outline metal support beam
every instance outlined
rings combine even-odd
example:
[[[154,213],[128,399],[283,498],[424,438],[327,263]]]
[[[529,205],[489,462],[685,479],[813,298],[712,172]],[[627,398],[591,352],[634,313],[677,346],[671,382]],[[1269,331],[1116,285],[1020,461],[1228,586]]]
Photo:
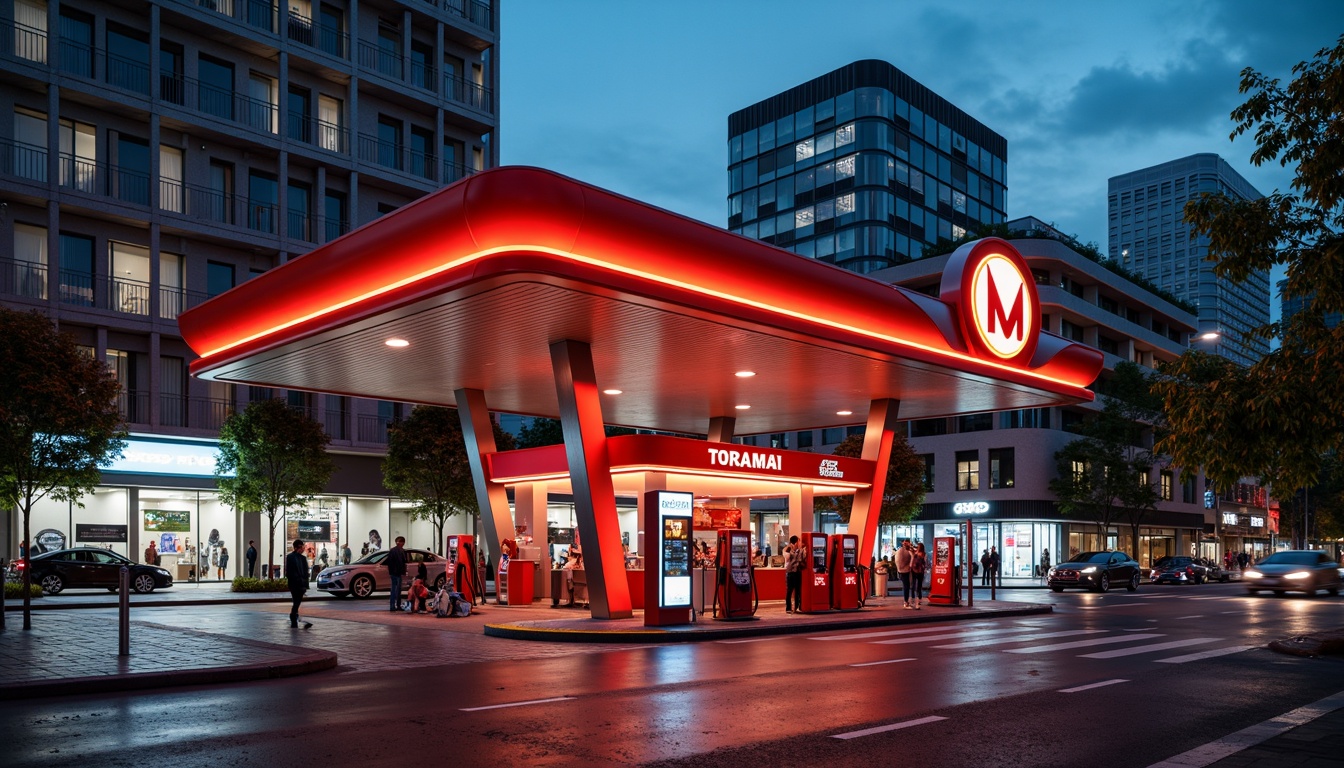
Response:
[[[885,484],[890,460],[891,446],[896,426],[899,401],[894,399],[871,400],[861,459],[875,462],[874,476],[871,488],[858,490],[855,494],[848,530],[859,535],[859,548],[860,562],[866,562],[873,554]]]
[[[487,482],[484,465],[487,456],[497,451],[492,424],[483,391],[465,388],[454,391],[478,506],[483,524],[486,549],[492,559],[500,556],[500,541],[514,537],[514,528],[506,492],[503,486]]]
[[[717,443],[731,443],[734,437],[735,417],[722,416],[711,418],[710,425],[707,438],[708,442]]]
[[[589,344],[563,339],[551,344],[550,351],[582,550],[592,617],[605,619],[626,618],[633,616],[631,595],[626,575],[599,393]]]

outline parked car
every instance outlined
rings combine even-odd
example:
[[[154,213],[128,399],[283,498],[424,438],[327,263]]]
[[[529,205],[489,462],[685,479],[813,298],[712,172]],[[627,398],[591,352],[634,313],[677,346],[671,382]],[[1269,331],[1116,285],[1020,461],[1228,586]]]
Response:
[[[1048,585],[1055,592],[1061,592],[1067,588],[1084,588],[1106,593],[1112,585],[1125,585],[1129,592],[1137,591],[1141,580],[1142,567],[1125,553],[1113,551],[1079,553],[1051,568],[1048,573]]]
[[[115,592],[119,587],[120,569],[125,566],[130,568],[130,586],[136,593],[148,593],[156,589],[172,587],[173,579],[169,571],[157,566],[137,563],[116,552],[94,547],[76,547],[34,555],[30,561],[32,583],[39,584],[46,594],[55,595],[68,588],[105,588]]]
[[[1272,554],[1244,570],[1242,577],[1249,594],[1254,595],[1263,590],[1269,590],[1280,596],[1289,591],[1300,591],[1312,596],[1322,588],[1332,595],[1338,595],[1341,588],[1341,574],[1339,565],[1326,552],[1307,550],[1286,550]]]
[[[1194,558],[1195,562],[1204,566],[1207,570],[1205,577],[1205,581],[1218,581],[1222,583],[1226,583],[1230,581],[1232,575],[1214,560],[1202,558]]]
[[[338,596],[353,596],[366,599],[376,591],[390,591],[391,581],[385,562],[390,550],[379,550],[346,565],[330,566],[319,573],[316,581],[317,589]],[[435,592],[445,583],[446,559],[431,552],[417,549],[405,549],[408,567],[403,583],[403,589],[414,579],[419,565],[426,564],[427,582]]]
[[[1178,556],[1168,556],[1161,558],[1154,563],[1149,573],[1150,582],[1156,584],[1168,583],[1181,584],[1201,584],[1209,579],[1209,568],[1204,562],[1192,557]]]

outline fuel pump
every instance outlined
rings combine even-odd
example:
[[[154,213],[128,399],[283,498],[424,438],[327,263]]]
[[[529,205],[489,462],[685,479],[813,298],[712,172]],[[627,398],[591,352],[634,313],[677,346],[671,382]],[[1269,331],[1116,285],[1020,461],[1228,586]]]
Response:
[[[854,534],[834,534],[829,537],[830,545],[829,579],[830,585],[830,607],[842,611],[855,611],[863,607],[863,592],[857,560],[858,537]]]
[[[721,620],[736,620],[753,618],[759,602],[750,549],[750,532],[736,529],[719,529],[718,533],[713,618]]]
[[[475,537],[470,535],[451,535],[447,537],[446,557],[447,555],[446,578],[451,590],[459,592],[470,602],[476,603],[478,599],[484,604],[484,590],[477,577]]]
[[[930,605],[945,605],[956,606],[960,605],[960,572],[958,564],[957,547],[957,537],[935,537],[934,542],[934,557],[930,568],[931,580],[928,601]]]
[[[828,567],[827,562],[827,534],[819,532],[805,532],[800,535],[799,546],[803,547],[805,555],[803,568],[800,600],[801,612],[812,613],[827,611],[831,609]]]

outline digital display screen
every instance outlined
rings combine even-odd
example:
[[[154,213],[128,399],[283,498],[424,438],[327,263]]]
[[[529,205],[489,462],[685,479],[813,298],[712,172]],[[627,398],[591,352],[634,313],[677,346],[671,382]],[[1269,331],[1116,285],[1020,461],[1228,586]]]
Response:
[[[855,540],[851,539],[843,539],[842,548],[842,560],[843,568],[846,573],[853,573],[857,571],[857,551],[857,544]]]
[[[657,529],[659,537],[656,547],[658,561],[656,571],[660,584],[658,590],[660,607],[669,608],[689,607],[692,603],[692,539],[694,499],[692,494],[677,492],[656,492],[655,499],[659,523]]]
[[[815,537],[812,541],[812,555],[813,565],[812,570],[816,573],[824,573],[827,571],[826,560],[826,539],[823,537]]]
[[[730,557],[731,578],[734,584],[740,587],[750,586],[750,540],[748,535],[744,534],[730,534]]]

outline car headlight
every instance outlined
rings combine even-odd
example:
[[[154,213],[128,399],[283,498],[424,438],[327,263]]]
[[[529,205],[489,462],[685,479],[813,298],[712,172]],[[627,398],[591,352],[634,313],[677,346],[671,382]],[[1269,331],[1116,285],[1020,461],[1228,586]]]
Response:
[[[1052,567],[1052,568],[1049,569],[1048,574],[1049,577],[1054,577],[1056,574],[1056,569]]]
[[[1261,578],[1264,576],[1261,572],[1254,570],[1246,570],[1243,574],[1244,579],[1248,578],[1255,579]]]
[[[1285,579],[1299,580],[1306,579],[1311,577],[1311,573],[1304,571],[1290,573],[1285,575]]]
[[[155,571],[158,575],[167,577],[171,574],[165,569],[159,568]]]
[[[1083,569],[1079,573],[1087,574],[1096,572],[1097,568],[1094,566],[1090,566]]]
[[[328,579],[337,579],[349,573],[349,569],[339,569],[341,570],[328,571],[324,571],[319,575]]]

